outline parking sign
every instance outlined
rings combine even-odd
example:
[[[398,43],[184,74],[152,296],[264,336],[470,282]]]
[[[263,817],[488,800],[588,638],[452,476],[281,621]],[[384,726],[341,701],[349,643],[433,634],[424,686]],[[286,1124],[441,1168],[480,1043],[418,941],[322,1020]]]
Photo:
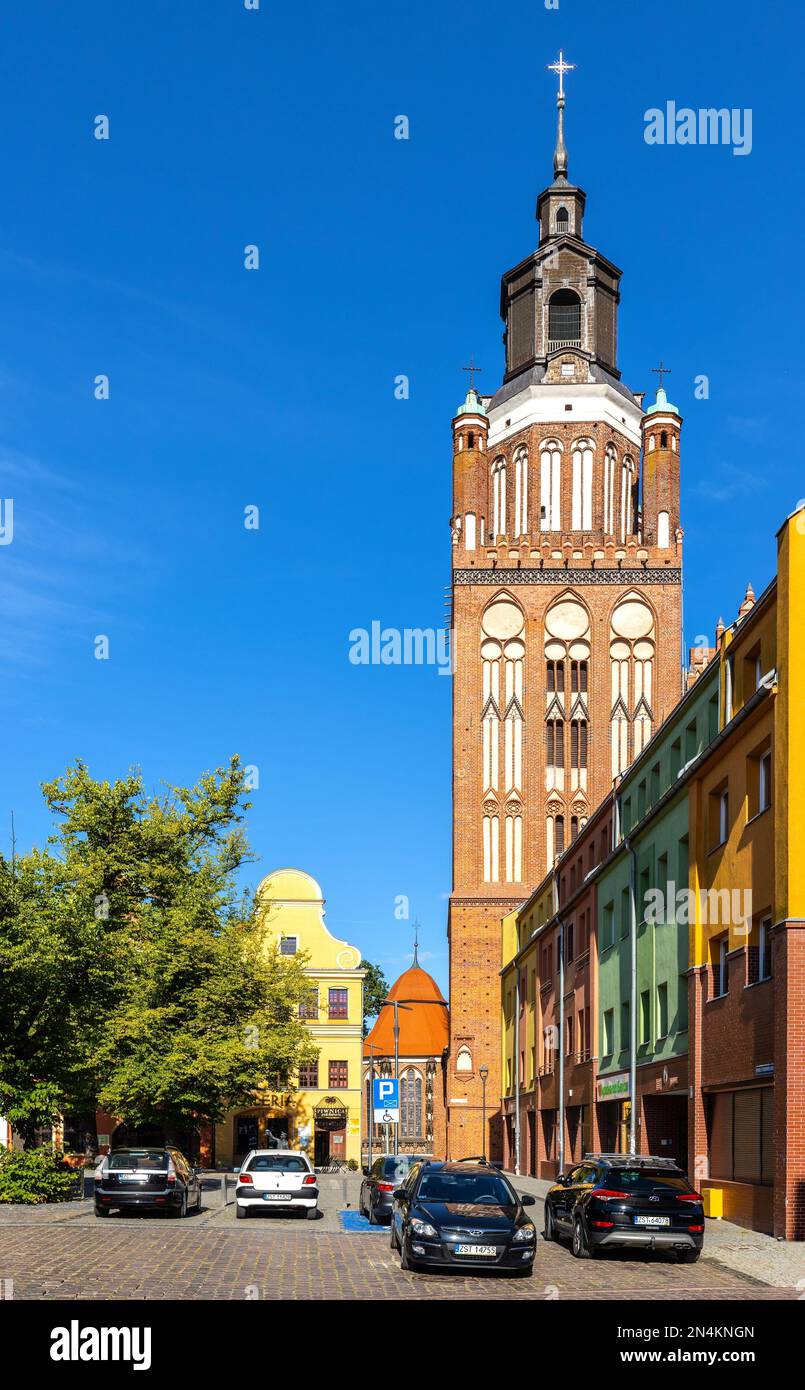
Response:
[[[399,1084],[396,1079],[386,1078],[374,1078],[373,1083],[373,1101],[374,1123],[399,1123],[400,1116],[399,1105]]]

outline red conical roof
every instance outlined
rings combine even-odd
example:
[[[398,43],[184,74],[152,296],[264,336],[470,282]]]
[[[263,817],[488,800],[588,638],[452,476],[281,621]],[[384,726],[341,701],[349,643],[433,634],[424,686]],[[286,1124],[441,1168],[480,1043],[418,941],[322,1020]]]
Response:
[[[449,1043],[448,1006],[435,980],[416,963],[397,979],[388,991],[387,998],[407,1007],[398,1009],[400,1057],[417,1057],[440,1056]],[[372,1044],[374,1058],[394,1056],[394,1010],[391,1003],[385,1003],[364,1043],[364,1056],[369,1057],[369,1048]]]

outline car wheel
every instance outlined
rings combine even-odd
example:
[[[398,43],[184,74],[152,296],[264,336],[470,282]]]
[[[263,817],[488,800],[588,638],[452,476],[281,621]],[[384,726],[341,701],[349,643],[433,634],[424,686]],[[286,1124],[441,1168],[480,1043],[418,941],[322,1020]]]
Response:
[[[316,1207],[306,1209],[305,1214],[306,1219],[310,1221],[318,1219],[318,1208]]]
[[[369,1224],[373,1226],[378,1224],[378,1220],[374,1209],[370,1204],[368,1211],[368,1220]]]
[[[107,1218],[110,1214],[110,1208],[103,1208],[96,1206],[95,1209],[95,1216],[100,1217]]]
[[[592,1249],[589,1244],[581,1216],[576,1216],[573,1227],[572,1246],[572,1252],[575,1257],[579,1259],[590,1259],[592,1256]]]
[[[197,1200],[196,1207],[196,1211],[201,1213],[202,1207],[202,1188],[199,1183]]]
[[[552,1242],[556,1240],[555,1224],[552,1210],[546,1199],[544,1210],[544,1216],[543,1239],[547,1242]]]
[[[402,1271],[413,1272],[418,1272],[420,1267],[417,1261],[408,1255],[404,1232],[399,1244],[400,1254],[400,1267]]]
[[[236,1204],[236,1219],[245,1219],[248,1214],[248,1209]]]
[[[188,1210],[187,1191],[183,1190],[182,1196],[179,1208],[174,1214],[180,1219],[186,1217]]]
[[[689,1249],[687,1250],[679,1251],[677,1257],[679,1263],[688,1264],[694,1264],[700,1259],[702,1251],[698,1249]]]
[[[390,1225],[390,1247],[392,1251],[396,1251],[398,1247],[397,1244],[395,1223],[392,1217]]]

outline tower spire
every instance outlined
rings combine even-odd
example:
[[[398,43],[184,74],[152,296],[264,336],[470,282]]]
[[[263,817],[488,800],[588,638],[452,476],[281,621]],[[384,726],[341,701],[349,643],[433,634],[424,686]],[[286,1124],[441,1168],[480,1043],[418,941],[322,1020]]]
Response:
[[[576,64],[567,64],[564,60],[563,50],[561,50],[557,62],[546,66],[548,71],[557,72],[559,79],[559,87],[557,97],[557,134],[553,165],[554,165],[554,179],[567,178],[568,156],[564,140],[564,114],[565,98],[563,80],[565,73],[576,69]]]
[[[419,967],[418,956],[418,939],[419,925],[417,920],[414,921],[414,946],[412,967]]]

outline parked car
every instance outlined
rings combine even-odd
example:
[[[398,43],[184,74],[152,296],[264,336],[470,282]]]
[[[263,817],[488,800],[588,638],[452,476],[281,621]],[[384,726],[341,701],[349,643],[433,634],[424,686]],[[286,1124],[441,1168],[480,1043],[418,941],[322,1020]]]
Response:
[[[556,1181],[546,1194],[544,1208],[544,1237],[547,1242],[569,1236],[573,1253],[578,1258],[591,1258],[601,1249],[624,1248],[674,1250],[680,1262],[693,1263],[699,1260],[704,1240],[703,1199],[674,1160],[650,1156],[592,1154]]]
[[[399,1252],[402,1270],[460,1265],[475,1268],[505,1268],[520,1276],[532,1274],[536,1249],[536,1231],[524,1208],[535,1204],[534,1196],[517,1194],[505,1176],[483,1159],[452,1162],[425,1161],[413,1167],[402,1186],[395,1190],[391,1226],[391,1247]]]
[[[360,1191],[359,1212],[368,1218],[371,1225],[390,1221],[393,1207],[392,1196],[395,1189],[403,1184],[413,1164],[427,1161],[427,1155],[394,1154],[379,1156],[370,1167],[363,1167],[363,1180]]]
[[[200,1210],[202,1202],[202,1183],[196,1170],[178,1148],[167,1146],[162,1148],[151,1147],[115,1149],[105,1157],[95,1172],[95,1216],[107,1217],[113,1209],[126,1210],[132,1209],[166,1211],[173,1217],[185,1217],[190,1209]]]
[[[289,1212],[314,1220],[317,1215],[319,1192],[317,1177],[308,1159],[302,1152],[272,1149],[250,1151],[238,1172],[235,1193],[236,1218],[243,1219],[256,1209],[269,1209]]]

